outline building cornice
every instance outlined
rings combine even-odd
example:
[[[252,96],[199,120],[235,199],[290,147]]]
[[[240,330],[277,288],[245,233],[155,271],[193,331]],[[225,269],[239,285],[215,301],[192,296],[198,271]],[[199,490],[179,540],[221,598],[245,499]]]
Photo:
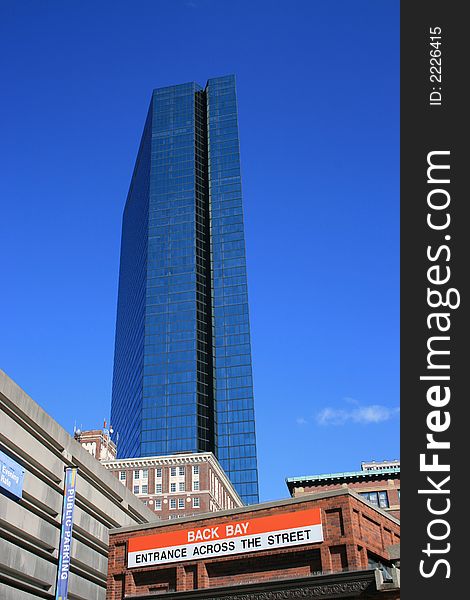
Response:
[[[353,491],[349,488],[343,489],[313,493],[309,493],[297,498],[291,498],[250,505],[216,512],[201,513],[200,515],[189,517],[184,517],[178,520],[182,523],[201,520],[220,519],[228,516],[232,516],[236,518],[246,513],[250,513],[283,506],[294,506],[298,504],[313,502],[317,500],[342,496],[350,496],[354,498],[371,510],[380,514],[397,525],[400,525],[400,520],[384,510],[371,504],[358,494]],[[111,530],[110,534],[117,534],[156,528],[164,527],[170,525],[171,521],[160,521],[162,522],[151,523],[134,526],[123,527]]]
[[[362,597],[366,591],[377,592],[375,570],[362,570],[298,578],[276,580],[225,587],[205,588],[197,590],[177,592],[170,592],[164,595],[169,600],[279,600],[294,600],[316,598],[332,599]],[[156,596],[146,593],[133,596],[142,600],[149,600]],[[399,592],[399,588],[397,587],[392,590]]]
[[[324,482],[324,481],[354,479],[370,479],[385,478],[400,475],[400,467],[390,468],[381,470],[359,471],[328,473],[315,475],[285,478],[285,480],[288,485],[303,484],[307,483],[320,484]]]
[[[111,470],[121,469],[134,467],[151,466],[179,466],[184,464],[209,462],[216,459],[212,453],[188,453],[188,454],[161,456],[142,457],[122,459],[117,459],[106,461],[102,461],[103,466]]]

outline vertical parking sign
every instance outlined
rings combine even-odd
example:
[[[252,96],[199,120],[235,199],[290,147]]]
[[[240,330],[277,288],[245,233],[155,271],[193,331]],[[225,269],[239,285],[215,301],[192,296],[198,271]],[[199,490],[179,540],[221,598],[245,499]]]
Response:
[[[55,600],[67,600],[70,565],[73,519],[73,515],[75,503],[76,478],[78,469],[74,467],[68,467],[65,472],[64,496],[63,501],[62,519],[58,563],[56,591]]]

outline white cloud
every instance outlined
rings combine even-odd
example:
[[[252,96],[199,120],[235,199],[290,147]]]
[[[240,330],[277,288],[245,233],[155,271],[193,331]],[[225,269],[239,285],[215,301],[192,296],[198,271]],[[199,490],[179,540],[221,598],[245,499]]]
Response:
[[[356,402],[350,403],[356,406],[350,409],[346,409],[327,407],[324,408],[316,414],[316,420],[318,424],[323,426],[332,425],[338,426],[343,425],[349,422],[360,424],[372,424],[386,421],[396,416],[399,412],[399,407],[391,408],[381,405],[360,405]]]
[[[304,425],[308,424],[308,421],[303,417],[299,417],[296,419],[296,423],[301,426]]]

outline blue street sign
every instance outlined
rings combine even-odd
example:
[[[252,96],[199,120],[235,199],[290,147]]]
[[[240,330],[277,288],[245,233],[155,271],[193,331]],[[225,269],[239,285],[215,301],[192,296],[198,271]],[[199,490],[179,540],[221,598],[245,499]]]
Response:
[[[71,547],[72,541],[73,515],[75,503],[77,467],[66,468],[65,477],[64,494],[62,516],[62,520],[60,540],[58,569],[57,576],[56,594],[55,596],[56,600],[67,600],[69,576],[70,572]]]
[[[0,487],[4,489],[16,498],[21,499],[23,486],[24,474],[24,468],[0,450]]]

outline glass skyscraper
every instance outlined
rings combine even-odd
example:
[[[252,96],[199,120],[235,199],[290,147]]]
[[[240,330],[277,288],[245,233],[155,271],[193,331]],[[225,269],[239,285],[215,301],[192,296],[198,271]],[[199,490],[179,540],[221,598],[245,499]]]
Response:
[[[134,170],[123,218],[111,416],[119,457],[136,457],[171,454],[183,451],[213,451],[245,503],[258,502],[258,484],[250,339],[235,80],[234,75],[209,80],[204,89],[194,82],[154,90]]]

